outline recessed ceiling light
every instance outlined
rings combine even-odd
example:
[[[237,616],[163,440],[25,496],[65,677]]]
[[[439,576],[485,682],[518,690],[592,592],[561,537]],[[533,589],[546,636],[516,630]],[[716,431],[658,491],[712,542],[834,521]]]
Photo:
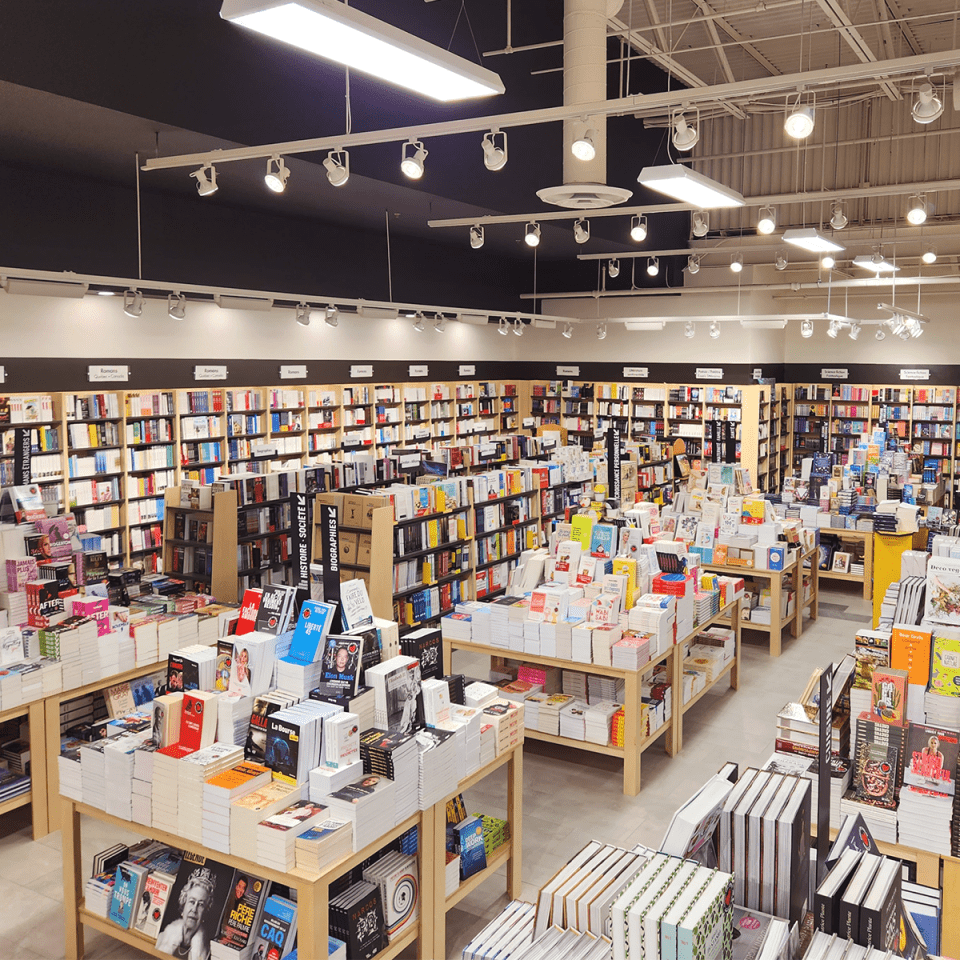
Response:
[[[687,203],[702,209],[725,208],[743,206],[746,202],[741,194],[681,164],[670,164],[643,168],[637,179],[642,185],[673,198],[678,201]]]
[[[795,228],[784,231],[782,237],[784,241],[814,253],[837,252],[843,251],[845,248],[841,245],[819,233],[815,228]]]

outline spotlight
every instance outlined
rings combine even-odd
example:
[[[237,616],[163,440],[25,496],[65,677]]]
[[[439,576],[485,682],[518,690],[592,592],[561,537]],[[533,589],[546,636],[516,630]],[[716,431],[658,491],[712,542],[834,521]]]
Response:
[[[684,334],[686,338],[693,338],[695,335],[695,326],[693,321],[689,320],[685,323]]]
[[[646,268],[648,276],[654,277],[659,274],[659,258],[655,256],[648,258]]]
[[[349,155],[347,151],[337,151],[331,150],[322,164],[326,171],[328,180],[332,186],[337,187],[345,185],[349,178]]]
[[[597,136],[595,129],[588,128],[572,142],[571,148],[573,155],[578,159],[582,161],[590,161],[594,159],[596,155],[595,141]]]
[[[788,108],[784,124],[784,128],[787,135],[794,139],[805,139],[811,134],[814,128],[815,110],[813,106],[800,106],[800,98],[802,94],[798,94],[797,101],[792,109]]]
[[[471,227],[469,232],[470,244],[471,248],[475,250],[483,247],[485,239],[484,227],[478,224]]]
[[[761,209],[759,219],[757,225],[757,232],[762,235],[768,235],[773,233],[776,227],[776,211],[770,206],[766,206]]]
[[[619,259],[611,259],[607,265],[607,273],[610,278],[616,278],[620,272]]]
[[[931,83],[927,81],[920,86],[917,100],[912,107],[912,115],[915,121],[922,124],[928,124],[939,118],[943,112],[943,102],[937,95]]]
[[[855,322],[851,324],[848,334],[850,339],[856,341],[860,334],[861,330],[861,326],[859,322]]]
[[[834,257],[828,253],[821,260],[821,265],[824,269],[831,270],[836,266],[836,262]]]
[[[590,239],[590,223],[586,220],[582,218],[574,222],[574,236],[577,244],[584,244]]]
[[[735,273],[740,273],[743,268],[743,259],[742,254],[739,253],[731,258],[730,269]]]
[[[523,335],[524,331],[524,326],[521,318],[517,317],[514,322],[513,327],[513,333],[518,337]]]
[[[186,297],[176,292],[171,292],[168,296],[168,316],[172,319],[181,320],[185,319],[185,315]]]
[[[605,340],[607,333],[607,328],[605,323],[600,323],[602,324],[598,324],[596,334],[598,340]]]
[[[524,240],[527,245],[534,248],[538,246],[540,242],[541,229],[538,223],[533,221],[526,225]]]
[[[444,333],[447,322],[447,318],[443,314],[439,314],[436,316],[434,328],[437,333]]]
[[[493,130],[483,136],[482,145],[484,164],[489,171],[498,171],[506,165],[508,157],[507,152],[507,133],[497,130]],[[502,147],[496,143],[496,136],[502,137]]]
[[[845,228],[849,222],[844,210],[844,203],[841,201],[836,201],[833,205],[832,210],[832,214],[830,222],[832,227],[836,230],[841,230]]]
[[[909,223],[913,225],[921,225],[927,220],[927,206],[925,200],[925,195],[912,195],[909,200],[910,206],[906,216]]]
[[[415,315],[415,321],[413,325],[413,329],[417,332],[423,332],[425,328],[424,317],[422,313],[418,311]]]
[[[428,152],[421,142],[412,139],[402,144],[401,170],[408,178],[418,180],[424,175],[424,162]],[[413,148],[413,153],[409,152],[408,148]]]
[[[712,320],[709,330],[709,334],[712,339],[717,339],[720,335],[720,328],[719,324],[717,320]]]
[[[202,197],[209,196],[216,192],[218,188],[216,180],[216,171],[213,164],[206,164],[189,175],[197,180],[197,188],[198,194]]]
[[[509,333],[505,317],[501,317],[498,323],[498,334],[505,336]]]
[[[265,183],[272,192],[279,193],[284,192],[285,186],[291,172],[286,168],[284,160],[280,156],[275,156],[268,159],[266,172],[264,178]]]
[[[937,258],[937,253],[935,245],[929,245],[924,251],[921,258],[923,263],[928,264],[932,264],[936,262]]]
[[[814,330],[813,320],[805,319],[801,321],[800,331],[803,338],[808,338],[812,337]]]
[[[646,239],[647,233],[647,216],[635,215],[631,221],[630,236],[632,240],[639,243]]]
[[[338,327],[339,319],[339,313],[336,307],[332,303],[325,309],[324,316],[324,320],[327,325],[334,328]]]
[[[694,127],[687,124],[683,112],[678,112],[674,118],[674,129],[672,135],[672,141],[673,145],[677,150],[686,152],[692,150],[694,146],[698,143],[700,136],[698,127]]]
[[[878,341],[883,341],[886,335],[884,330],[882,328],[878,328],[875,334],[875,339]]]
[[[572,338],[573,332],[573,325],[569,322],[565,324],[565,325],[562,331],[562,336],[567,339]]]
[[[788,265],[788,260],[787,256],[783,251],[779,251],[776,258],[775,267],[779,272],[785,270]]]
[[[688,263],[687,268],[689,273],[692,275],[699,273],[700,269],[700,257],[692,255],[688,257]]]
[[[839,325],[835,320],[831,320],[827,331],[827,335],[832,339],[836,339],[838,335],[839,331]]]
[[[302,302],[297,305],[295,317],[297,323],[304,326],[309,326],[311,311],[309,306],[306,303]]]
[[[693,214],[693,219],[692,232],[695,237],[701,238],[706,236],[709,231],[709,215],[703,211],[698,211]]]
[[[133,318],[138,318],[141,316],[143,307],[143,297],[142,293],[136,290],[130,289],[123,294],[123,311],[126,316]]]

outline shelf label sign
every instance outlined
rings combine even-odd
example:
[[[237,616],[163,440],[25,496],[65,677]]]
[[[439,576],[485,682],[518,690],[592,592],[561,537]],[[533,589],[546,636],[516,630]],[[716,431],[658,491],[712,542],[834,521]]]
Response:
[[[404,470],[418,467],[421,462],[421,454],[411,454],[409,455],[404,455],[399,458],[399,467]]]
[[[522,419],[522,424],[523,428],[533,428],[535,425],[535,417],[527,417]]]
[[[497,452],[495,444],[481,444],[479,447],[479,458],[488,459],[495,456]]]
[[[428,365],[409,365],[408,370],[410,377],[425,377],[429,376],[428,369]]]
[[[94,365],[88,365],[88,381],[93,382],[125,382],[129,380],[129,366],[125,365],[120,366]]]
[[[279,371],[280,379],[305,379],[308,375],[306,365],[281,365]]]
[[[350,370],[350,374],[351,378],[366,378],[373,377],[373,365],[351,365]]]
[[[324,602],[334,604],[338,608],[334,616],[332,629],[338,633],[340,629],[340,615],[339,611],[340,587],[339,548],[339,529],[336,506],[328,504],[319,504],[321,536],[321,559],[323,575]]]
[[[18,427],[14,431],[14,441],[15,445],[14,456],[14,476],[16,484],[26,485],[31,483],[32,465],[32,430]]]
[[[642,378],[644,379],[649,377],[649,369],[646,367],[623,367],[623,375],[625,379],[634,378]]]
[[[293,546],[296,569],[297,587],[309,592],[310,586],[310,545],[307,497],[305,493],[294,492],[290,495],[293,533]]]
[[[836,379],[839,380],[848,380],[849,372],[847,368],[821,368],[821,379],[830,380]]]
[[[476,373],[476,369],[475,365],[459,365],[459,371],[458,375],[461,377],[473,377]]]
[[[607,431],[606,438],[606,447],[608,482],[608,496],[618,501],[621,499],[622,492],[621,477],[621,432],[619,428],[614,426]]]
[[[723,380],[723,368],[708,368],[696,367],[695,374],[696,379],[701,380],[707,379],[710,380]]]
[[[564,366],[558,365],[556,369],[557,376],[579,377],[580,373],[580,366]]]
[[[194,377],[195,381],[206,380],[226,380],[228,376],[227,365],[204,365],[204,366],[194,366]]]
[[[430,433],[429,430],[420,428],[422,429],[417,429],[414,433],[414,439],[420,440],[421,439],[426,439],[430,437]]]
[[[930,378],[930,370],[927,368],[900,368],[900,379],[903,381],[912,381],[921,380],[928,381]]]

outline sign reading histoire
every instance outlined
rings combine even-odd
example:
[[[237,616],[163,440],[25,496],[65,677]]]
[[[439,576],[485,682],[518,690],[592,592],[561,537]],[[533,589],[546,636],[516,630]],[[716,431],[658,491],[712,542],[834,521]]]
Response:
[[[705,379],[714,380],[723,380],[723,368],[705,368],[697,367],[695,371],[695,377],[699,380]]]
[[[625,379],[640,378],[645,379],[649,377],[649,369],[646,367],[623,367],[623,375]]]
[[[476,369],[475,365],[459,365],[459,377],[473,377],[476,373]]]
[[[228,376],[227,365],[205,365],[194,367],[194,381],[211,380],[226,380]]]
[[[296,586],[301,589],[310,590],[310,534],[307,501],[307,494],[298,492],[290,494],[292,521],[293,550],[296,578]]]
[[[321,557],[323,572],[324,601],[338,606],[332,629],[337,633],[340,629],[339,601],[340,595],[339,536],[337,508],[329,504],[319,504],[320,513]]]
[[[350,370],[350,374],[351,378],[368,378],[373,377],[373,365],[351,365]]]
[[[929,368],[900,368],[900,379],[903,381],[917,381],[919,380],[930,381],[930,372]]]
[[[828,380],[844,380],[848,379],[849,373],[848,368],[821,368],[821,379]]]
[[[280,365],[279,374],[280,379],[304,379],[308,376],[307,365]]]
[[[574,366],[564,366],[558,365],[556,369],[556,376],[562,376],[579,377],[580,373],[580,368],[578,365]]]
[[[111,366],[103,365],[88,365],[88,381],[93,382],[127,382],[129,379],[129,366],[125,365],[115,365]]]
[[[409,365],[408,372],[410,377],[425,377],[429,376],[428,365]]]

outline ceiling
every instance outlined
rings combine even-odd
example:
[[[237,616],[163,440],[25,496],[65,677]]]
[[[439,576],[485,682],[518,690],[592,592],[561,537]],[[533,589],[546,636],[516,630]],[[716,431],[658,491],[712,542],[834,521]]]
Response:
[[[917,70],[885,79],[882,61],[950,52],[958,47],[958,6],[946,0],[628,0],[609,18],[607,98],[639,94],[636,110],[609,119],[607,182],[635,191],[631,201],[653,211],[658,201],[635,182],[641,167],[677,158],[669,143],[669,109],[644,105],[644,94],[734,84],[722,98],[699,95],[701,140],[691,154],[694,168],[753,197],[789,195],[778,207],[778,226],[819,226],[831,217],[827,193],[845,199],[850,253],[897,241],[901,257],[919,257],[923,237],[904,223],[906,195],[897,185],[960,179],[957,112],[953,107],[953,65],[931,72],[946,107],[938,121],[921,127],[909,115],[922,76]],[[30,185],[0,228],[1,262],[44,269],[79,269],[103,262],[100,272],[119,275],[118,250],[127,264],[136,255],[129,228],[106,216],[85,243],[81,229],[47,248],[35,235],[28,247],[21,238],[58,218],[40,184],[46,171],[79,183],[92,201],[100,192],[127,215],[135,202],[137,159],[335,135],[345,131],[344,70],[257,36],[219,18],[220,0],[35,0],[27,5],[7,1],[0,36],[0,163]],[[535,191],[563,181],[560,122],[510,128],[510,161],[501,172],[484,170],[477,133],[433,137],[424,180],[414,183],[401,176],[396,142],[351,150],[351,182],[340,191],[329,186],[316,153],[293,157],[288,190],[279,198],[263,188],[263,161],[229,164],[219,172],[220,191],[200,199],[185,169],[140,173],[144,220],[174,215],[179,233],[147,223],[156,264],[176,276],[242,276],[252,289],[297,277],[263,266],[234,240],[238,220],[246,214],[252,232],[270,236],[274,255],[283,219],[289,219],[291,244],[328,226],[358,231],[352,243],[325,247],[329,276],[351,276],[350,295],[366,295],[356,250],[383,243],[388,223],[393,243],[405,248],[409,287],[437,291],[436,271],[460,271],[472,294],[503,278],[489,301],[503,309],[536,286],[540,292],[587,291],[601,283],[596,261],[577,261],[577,255],[633,251],[625,216],[595,217],[589,243],[576,246],[568,220],[545,222],[537,260],[522,242],[522,222],[489,227],[484,250],[468,253],[465,228],[429,228],[426,221],[499,215],[529,216],[548,211]],[[349,84],[353,132],[553,107],[562,103],[563,0],[513,0],[507,55],[507,0],[353,0],[352,5],[476,61],[501,74],[507,93],[471,104],[432,104],[354,73]],[[755,242],[756,207],[711,215],[711,235],[693,246],[721,246],[725,258],[740,238],[747,263],[771,263],[777,239]],[[832,70],[832,79],[798,95],[817,99],[814,135],[799,144],[785,137],[783,75]],[[957,271],[949,254],[960,254],[960,189],[928,190],[941,259],[935,270]],[[691,245],[687,213],[656,213],[642,250],[682,249]],[[655,281],[639,273],[632,282],[642,288],[682,284],[685,256],[675,255]],[[877,62],[868,79],[849,80],[844,68]],[[863,197],[867,187],[890,187],[890,196]],[[317,281],[304,262],[300,290]],[[607,287],[631,286],[630,270]],[[216,239],[204,249],[192,244],[198,236]],[[445,296],[459,277],[446,276]]]

